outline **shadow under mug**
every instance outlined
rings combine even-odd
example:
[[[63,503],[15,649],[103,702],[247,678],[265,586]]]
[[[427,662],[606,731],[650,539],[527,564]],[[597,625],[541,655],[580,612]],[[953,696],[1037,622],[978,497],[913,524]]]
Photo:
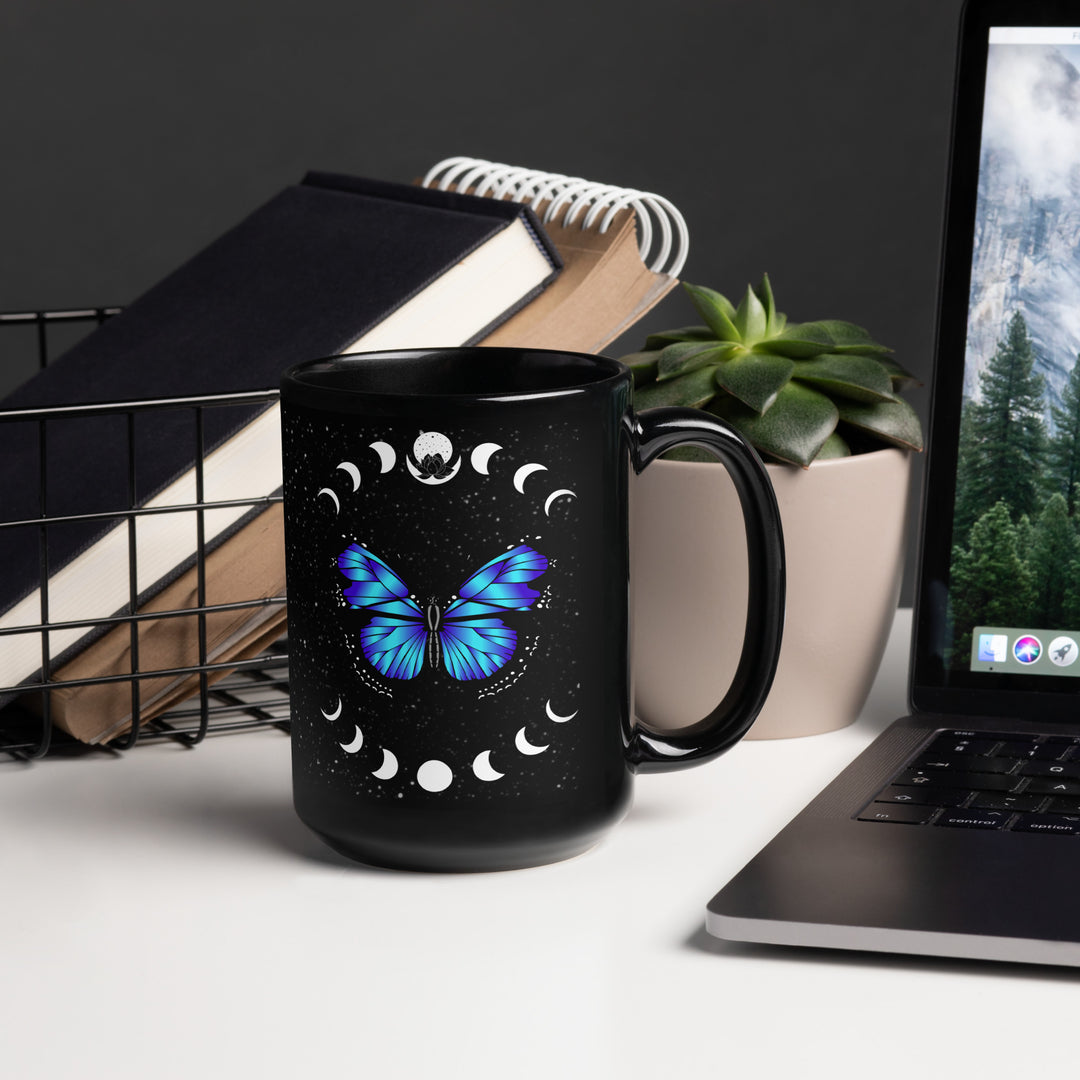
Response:
[[[686,767],[716,757],[744,735],[766,699],[779,654],[784,602],[784,554],[778,509],[767,474],[750,446],[719,418],[697,410],[664,408],[633,412],[631,372],[617,361],[585,354],[502,348],[452,348],[361,354],[308,362],[287,370],[281,382],[294,801],[300,818],[337,851],[364,862],[398,868],[445,871],[510,869],[564,859],[591,847],[629,808],[633,773]],[[685,444],[701,446],[720,458],[735,482],[746,523],[750,592],[741,658],[725,698],[700,723],[671,735],[634,725],[631,713],[628,617],[628,465],[638,472],[671,447]]]

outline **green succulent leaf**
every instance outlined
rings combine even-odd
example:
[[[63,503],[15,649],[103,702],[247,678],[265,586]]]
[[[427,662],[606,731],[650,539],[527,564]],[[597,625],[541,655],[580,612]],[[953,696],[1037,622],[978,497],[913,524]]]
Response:
[[[712,289],[683,282],[683,286],[698,312],[718,340],[737,342],[741,340],[739,332],[735,326],[736,311],[728,299],[721,294]]]
[[[834,431],[825,441],[815,457],[815,461],[852,456],[851,448],[845,439],[838,433]]]
[[[707,403],[715,396],[717,391],[712,368],[702,368],[672,379],[647,385],[634,392],[634,408],[641,409],[663,406],[701,407]]]
[[[867,330],[855,324],[840,320],[821,320],[802,326],[814,326],[831,338],[836,352],[852,352],[875,355],[891,353],[893,350],[876,342]]]
[[[711,407],[712,411],[726,420],[759,450],[775,458],[807,467],[835,429],[840,414],[835,404],[826,396],[811,388],[791,381],[780,390],[773,405],[761,416],[732,397],[719,398]]]
[[[807,358],[824,353],[857,353],[865,355],[887,354],[893,350],[874,341],[868,332],[854,324],[836,320],[822,320],[787,326],[782,332],[771,337],[767,343],[769,351],[795,358]]]
[[[657,367],[660,354],[660,350],[648,350],[643,352],[632,353],[621,357],[621,362],[627,365],[632,371],[635,386],[644,385],[655,380],[657,373]]]
[[[915,376],[891,357],[883,356],[877,358],[890,376],[894,390],[903,390],[924,385]]]
[[[749,284],[737,310],[733,323],[743,342],[747,344],[753,344],[766,336],[768,323],[767,312],[762,302]]]
[[[732,343],[719,344],[714,340],[710,342],[685,342],[675,343],[666,347],[660,352],[657,370],[657,380],[664,381],[711,364],[716,364],[730,356],[731,352],[739,347]]]
[[[855,354],[823,354],[814,358],[792,363],[795,369],[792,377],[816,387],[824,392],[864,402],[895,401],[890,375],[877,358]]]
[[[644,350],[623,358],[634,374],[636,406],[642,409],[657,406],[705,407],[732,422],[766,457],[807,466],[811,461],[863,452],[887,444],[921,450],[923,441],[921,425],[912,407],[900,398],[900,392],[920,383],[890,355],[892,350],[874,340],[866,329],[835,318],[788,325],[786,316],[778,311],[769,275],[765,273],[757,285],[748,287],[737,308],[722,294],[707,287],[684,283],[684,289],[706,325],[685,326],[648,335]],[[711,460],[703,450],[690,447],[669,452],[665,457],[688,461]]]
[[[921,423],[913,408],[904,400],[898,399],[891,402],[881,402],[874,404],[839,402],[841,421],[867,432],[888,443],[913,450],[921,450],[923,446]]]
[[[715,336],[712,330],[706,326],[688,326],[671,330],[654,333],[647,336],[645,346],[646,350],[659,350],[672,343],[686,341],[715,341]]]
[[[775,305],[775,301],[768,274],[764,273],[762,279],[757,288],[756,292],[764,308],[766,315],[766,333],[771,334],[778,331],[776,324],[778,315]]]
[[[718,386],[760,414],[766,412],[774,403],[781,389],[788,381],[797,364],[788,358],[755,352],[744,353],[725,361],[716,368],[715,377]]]

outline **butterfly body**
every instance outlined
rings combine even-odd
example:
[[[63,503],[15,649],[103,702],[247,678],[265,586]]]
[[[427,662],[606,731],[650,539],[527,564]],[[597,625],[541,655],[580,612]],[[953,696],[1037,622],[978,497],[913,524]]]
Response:
[[[432,600],[426,608],[426,622],[428,634],[427,643],[427,655],[429,667],[437,670],[441,657],[441,645],[439,635],[439,628],[441,613],[439,605]]]
[[[354,542],[338,558],[338,568],[352,583],[343,590],[350,607],[369,610],[373,617],[359,632],[364,657],[384,676],[395,679],[413,679],[422,671],[425,659],[431,668],[443,667],[451,677],[461,681],[489,678],[507,663],[516,649],[517,632],[502,621],[501,612],[529,610],[541,594],[526,584],[548,569],[548,559],[527,545],[521,545],[487,562],[464,582],[455,598],[443,609],[433,598],[422,609],[405,583],[381,558]]]

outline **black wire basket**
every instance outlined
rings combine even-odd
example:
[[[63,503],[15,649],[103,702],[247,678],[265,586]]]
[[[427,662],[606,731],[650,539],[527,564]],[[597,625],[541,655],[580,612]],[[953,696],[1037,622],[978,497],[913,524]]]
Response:
[[[110,683],[125,684],[130,695],[130,724],[122,734],[100,745],[109,751],[126,750],[146,741],[168,739],[193,747],[210,734],[272,727],[289,731],[288,659],[287,638],[281,637],[270,649],[251,659],[208,662],[207,619],[215,613],[284,605],[284,595],[250,597],[225,604],[207,603],[205,515],[216,508],[243,506],[254,510],[282,500],[280,494],[225,502],[205,499],[203,483],[203,425],[208,410],[277,401],[276,389],[237,394],[0,411],[0,423],[20,424],[28,439],[37,440],[39,504],[37,516],[13,516],[0,501],[0,528],[36,532],[39,554],[39,621],[0,629],[0,651],[11,634],[40,635],[41,673],[15,686],[0,686],[0,699],[17,692],[18,699],[0,710],[0,752],[25,760],[40,758],[60,744],[81,745],[57,727],[52,717],[54,692]],[[53,621],[49,615],[49,530],[88,521],[127,523],[128,601],[124,609],[104,619]],[[111,416],[127,428],[128,497],[126,507],[91,514],[48,515],[46,449],[54,426],[90,417]],[[195,604],[169,610],[139,611],[135,521],[148,514],[179,511],[194,513],[197,519],[195,565],[197,588]],[[136,422],[152,421],[156,409],[190,412],[195,446],[195,502],[156,509],[139,504],[135,492]],[[119,307],[40,312],[0,313],[0,348],[5,358],[22,349],[23,368],[45,367],[56,352],[56,340],[86,333],[118,312]],[[64,676],[62,664],[51,653],[51,632],[116,628],[129,629],[129,670],[121,674]],[[198,663],[162,667],[139,663],[140,622],[179,618],[197,621]],[[146,679],[189,679],[196,688],[191,697],[153,719],[142,720],[142,687]]]

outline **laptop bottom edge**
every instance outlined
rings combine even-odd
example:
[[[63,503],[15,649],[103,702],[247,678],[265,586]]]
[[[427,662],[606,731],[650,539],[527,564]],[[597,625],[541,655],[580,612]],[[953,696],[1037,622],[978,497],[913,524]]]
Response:
[[[804,922],[791,922],[728,916],[707,910],[705,929],[715,937],[736,942],[919,955],[965,959],[1080,967],[1080,943],[945,932],[908,930],[886,927],[839,925]]]

